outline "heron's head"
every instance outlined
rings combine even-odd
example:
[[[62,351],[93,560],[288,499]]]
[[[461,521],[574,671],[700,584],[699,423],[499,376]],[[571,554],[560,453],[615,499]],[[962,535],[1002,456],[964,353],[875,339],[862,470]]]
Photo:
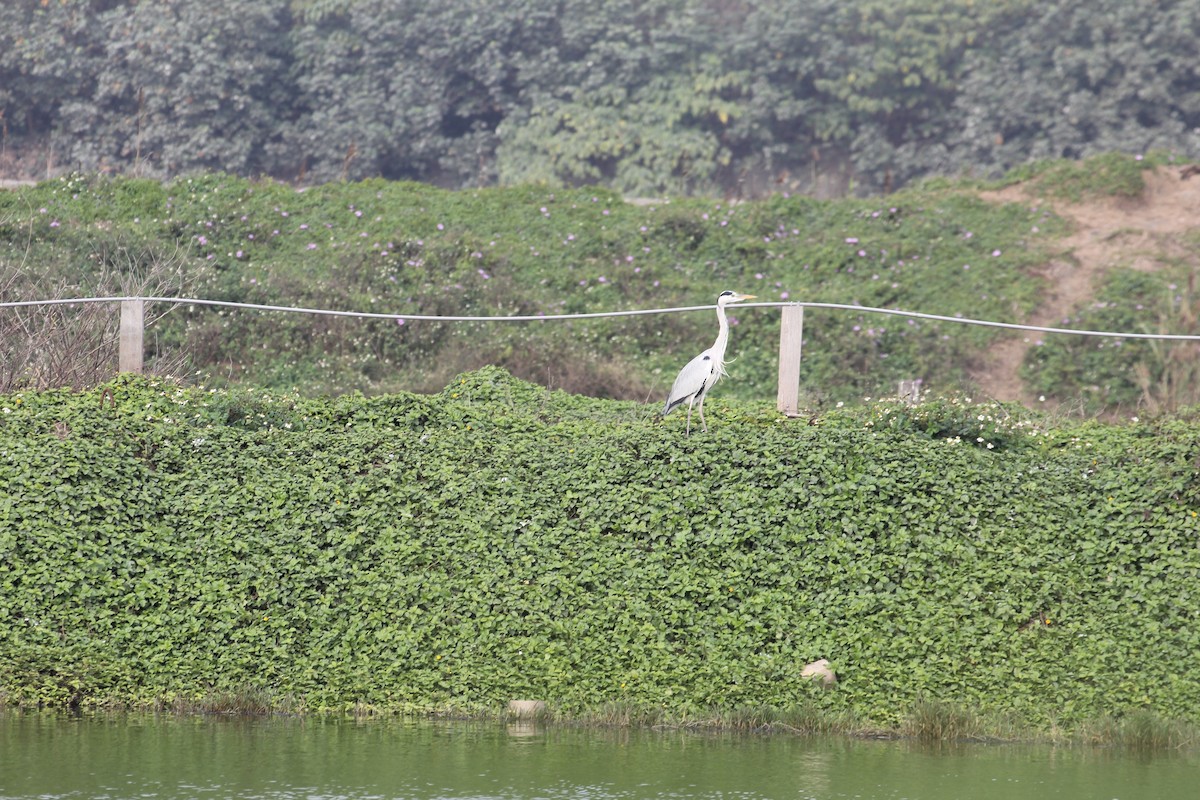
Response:
[[[744,294],[727,290],[718,295],[718,305],[723,306],[730,303],[739,302],[749,300],[756,299],[756,295]]]

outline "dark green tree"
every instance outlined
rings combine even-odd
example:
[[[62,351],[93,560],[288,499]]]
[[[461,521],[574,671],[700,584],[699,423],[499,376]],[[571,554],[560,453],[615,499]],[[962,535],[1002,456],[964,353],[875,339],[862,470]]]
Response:
[[[251,174],[276,170],[281,154],[275,150],[282,116],[286,116],[293,92],[287,79],[289,12],[287,0],[181,0],[167,4],[142,0],[115,6],[96,20],[106,40],[92,95],[63,105],[61,127],[73,143],[71,154],[84,169],[130,169],[160,176],[205,169]]]
[[[527,86],[521,103],[499,128],[499,170],[502,181],[515,182],[534,180],[567,183],[603,182],[629,194],[715,192],[720,174],[731,164],[732,153],[724,139],[725,127],[739,114],[736,99],[747,76],[730,68],[720,49],[720,21],[700,4],[686,0],[621,0],[609,3],[605,16],[589,15],[589,3],[567,0],[560,4],[558,35],[544,79]]]
[[[0,5],[0,126],[6,144],[9,137],[46,136],[61,124],[61,110],[64,105],[91,97],[95,90],[95,76],[104,51],[104,39],[98,21],[102,14],[122,4],[122,0],[13,0]]]
[[[555,73],[553,53],[559,21],[556,4],[538,0],[498,4],[472,0],[454,0],[435,4],[411,0],[337,0],[312,4],[303,13],[295,34],[297,77],[305,102],[297,123],[291,127],[288,139],[303,157],[306,171],[313,179],[354,178],[372,175],[428,180],[450,185],[489,183],[494,180],[495,129],[533,83]]]
[[[970,54],[955,104],[961,124],[949,137],[959,169],[976,168],[995,173],[1032,159],[1077,158],[1109,151],[1136,153],[1159,148],[1200,155],[1200,0],[1156,0],[1146,3],[1099,0],[1091,3],[1014,4],[983,37],[980,47]]]

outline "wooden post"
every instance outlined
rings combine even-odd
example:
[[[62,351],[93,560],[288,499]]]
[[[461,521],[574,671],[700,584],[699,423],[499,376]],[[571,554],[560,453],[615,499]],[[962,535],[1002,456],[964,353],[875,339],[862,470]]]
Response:
[[[778,375],[777,409],[787,416],[797,416],[799,412],[799,384],[802,347],[804,307],[800,305],[783,306],[782,312]]]
[[[920,390],[921,382],[917,380],[900,380],[898,388],[898,396],[905,402],[911,405],[916,404],[920,402]]]
[[[143,299],[121,300],[119,339],[119,362],[118,367],[120,372],[143,373],[144,303]]]

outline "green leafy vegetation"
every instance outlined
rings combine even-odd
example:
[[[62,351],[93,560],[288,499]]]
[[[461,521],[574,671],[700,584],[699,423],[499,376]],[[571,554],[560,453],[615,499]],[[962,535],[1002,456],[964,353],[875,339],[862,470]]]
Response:
[[[138,0],[21,0],[0,5],[0,170],[11,176],[54,176],[66,167],[166,178],[212,170],[316,182],[377,177],[418,180],[453,188],[540,181],[556,186],[601,184],[630,195],[695,194],[758,198],[779,188],[828,196],[890,190],[924,177],[963,174],[994,177],[1030,161],[1164,150],[1195,158],[1200,104],[1193,64],[1200,60],[1200,7],[1192,0],[1067,2],[940,0],[524,0],[497,4],[471,0],[174,0],[168,11]]]
[[[1081,161],[1068,161],[1062,160],[1035,162],[1013,169],[1002,179],[1001,184],[1027,182],[1029,193],[1076,203],[1089,199],[1103,198],[1132,199],[1141,196],[1145,187],[1144,172],[1170,162],[1170,157],[1162,153],[1152,153],[1147,157],[1108,153]]]
[[[184,358],[209,381],[242,381],[305,393],[436,391],[457,373],[493,363],[541,384],[602,397],[639,400],[665,391],[679,366],[713,341],[713,312],[562,322],[452,324],[410,319],[406,315],[536,315],[708,304],[728,288],[756,294],[764,301],[823,301],[1016,321],[1037,304],[1043,282],[1033,274],[1065,228],[1062,220],[1042,208],[986,203],[970,192],[941,186],[903,191],[885,199],[828,201],[782,196],[746,204],[690,198],[636,206],[605,190],[532,187],[452,192],[414,183],[374,181],[329,184],[300,192],[283,184],[217,175],[158,182],[75,175],[0,195],[0,275],[14,275],[13,299],[44,299],[45,286],[62,286],[66,296],[137,293],[277,305],[379,312],[393,318],[358,320],[190,306],[154,306],[148,341],[149,363],[164,372]],[[964,384],[968,366],[995,337],[994,330],[857,312],[811,310],[806,316],[802,379],[813,405],[890,394],[900,379],[921,378],[928,387],[945,393]],[[733,315],[731,376],[720,391],[744,398],[775,396],[779,311],[743,307]],[[5,385],[19,388],[23,375],[16,369]]]
[[[969,437],[971,425],[994,427],[1002,409],[961,399],[918,404],[905,425],[880,425],[889,416],[873,405],[796,421],[717,395],[707,405],[710,434],[682,437],[682,418],[657,419],[655,407],[550,392],[492,368],[460,375],[438,394],[316,399],[261,389],[208,389],[126,377],[88,392],[18,392],[0,396],[0,700],[12,706],[195,707],[245,696],[257,708],[497,713],[510,698],[545,698],[556,715],[613,719],[720,719],[751,728],[772,719],[828,731],[840,720],[934,737],[936,730],[975,736],[984,717],[1042,729],[1098,730],[1104,719],[1131,741],[1149,741],[1200,719],[1198,559],[1200,432],[1193,417],[1162,418],[1129,426],[1005,424],[1001,447]],[[806,662],[830,659],[840,681],[829,691],[800,676]]]
[[[1075,398],[1084,410],[1093,413],[1112,408],[1134,409],[1143,408],[1153,413],[1180,410],[1200,403],[1200,385],[1197,355],[1200,350],[1195,341],[1142,340],[1119,336],[1061,337],[1041,339],[1027,357],[1022,372],[1034,390],[1049,396]],[[1200,323],[1196,315],[1196,290],[1194,273],[1190,265],[1181,265],[1151,274],[1130,269],[1116,269],[1108,274],[1094,302],[1063,323],[1076,328],[1144,334],[1200,335]]]

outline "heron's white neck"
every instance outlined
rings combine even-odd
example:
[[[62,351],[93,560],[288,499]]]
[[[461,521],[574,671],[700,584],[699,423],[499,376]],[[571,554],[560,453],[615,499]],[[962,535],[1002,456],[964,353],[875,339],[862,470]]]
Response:
[[[725,362],[724,357],[727,348],[729,336],[729,326],[726,315],[724,298],[717,303],[717,313],[719,324],[719,333],[711,349],[713,362],[716,375],[720,376],[725,374],[724,366]]]

